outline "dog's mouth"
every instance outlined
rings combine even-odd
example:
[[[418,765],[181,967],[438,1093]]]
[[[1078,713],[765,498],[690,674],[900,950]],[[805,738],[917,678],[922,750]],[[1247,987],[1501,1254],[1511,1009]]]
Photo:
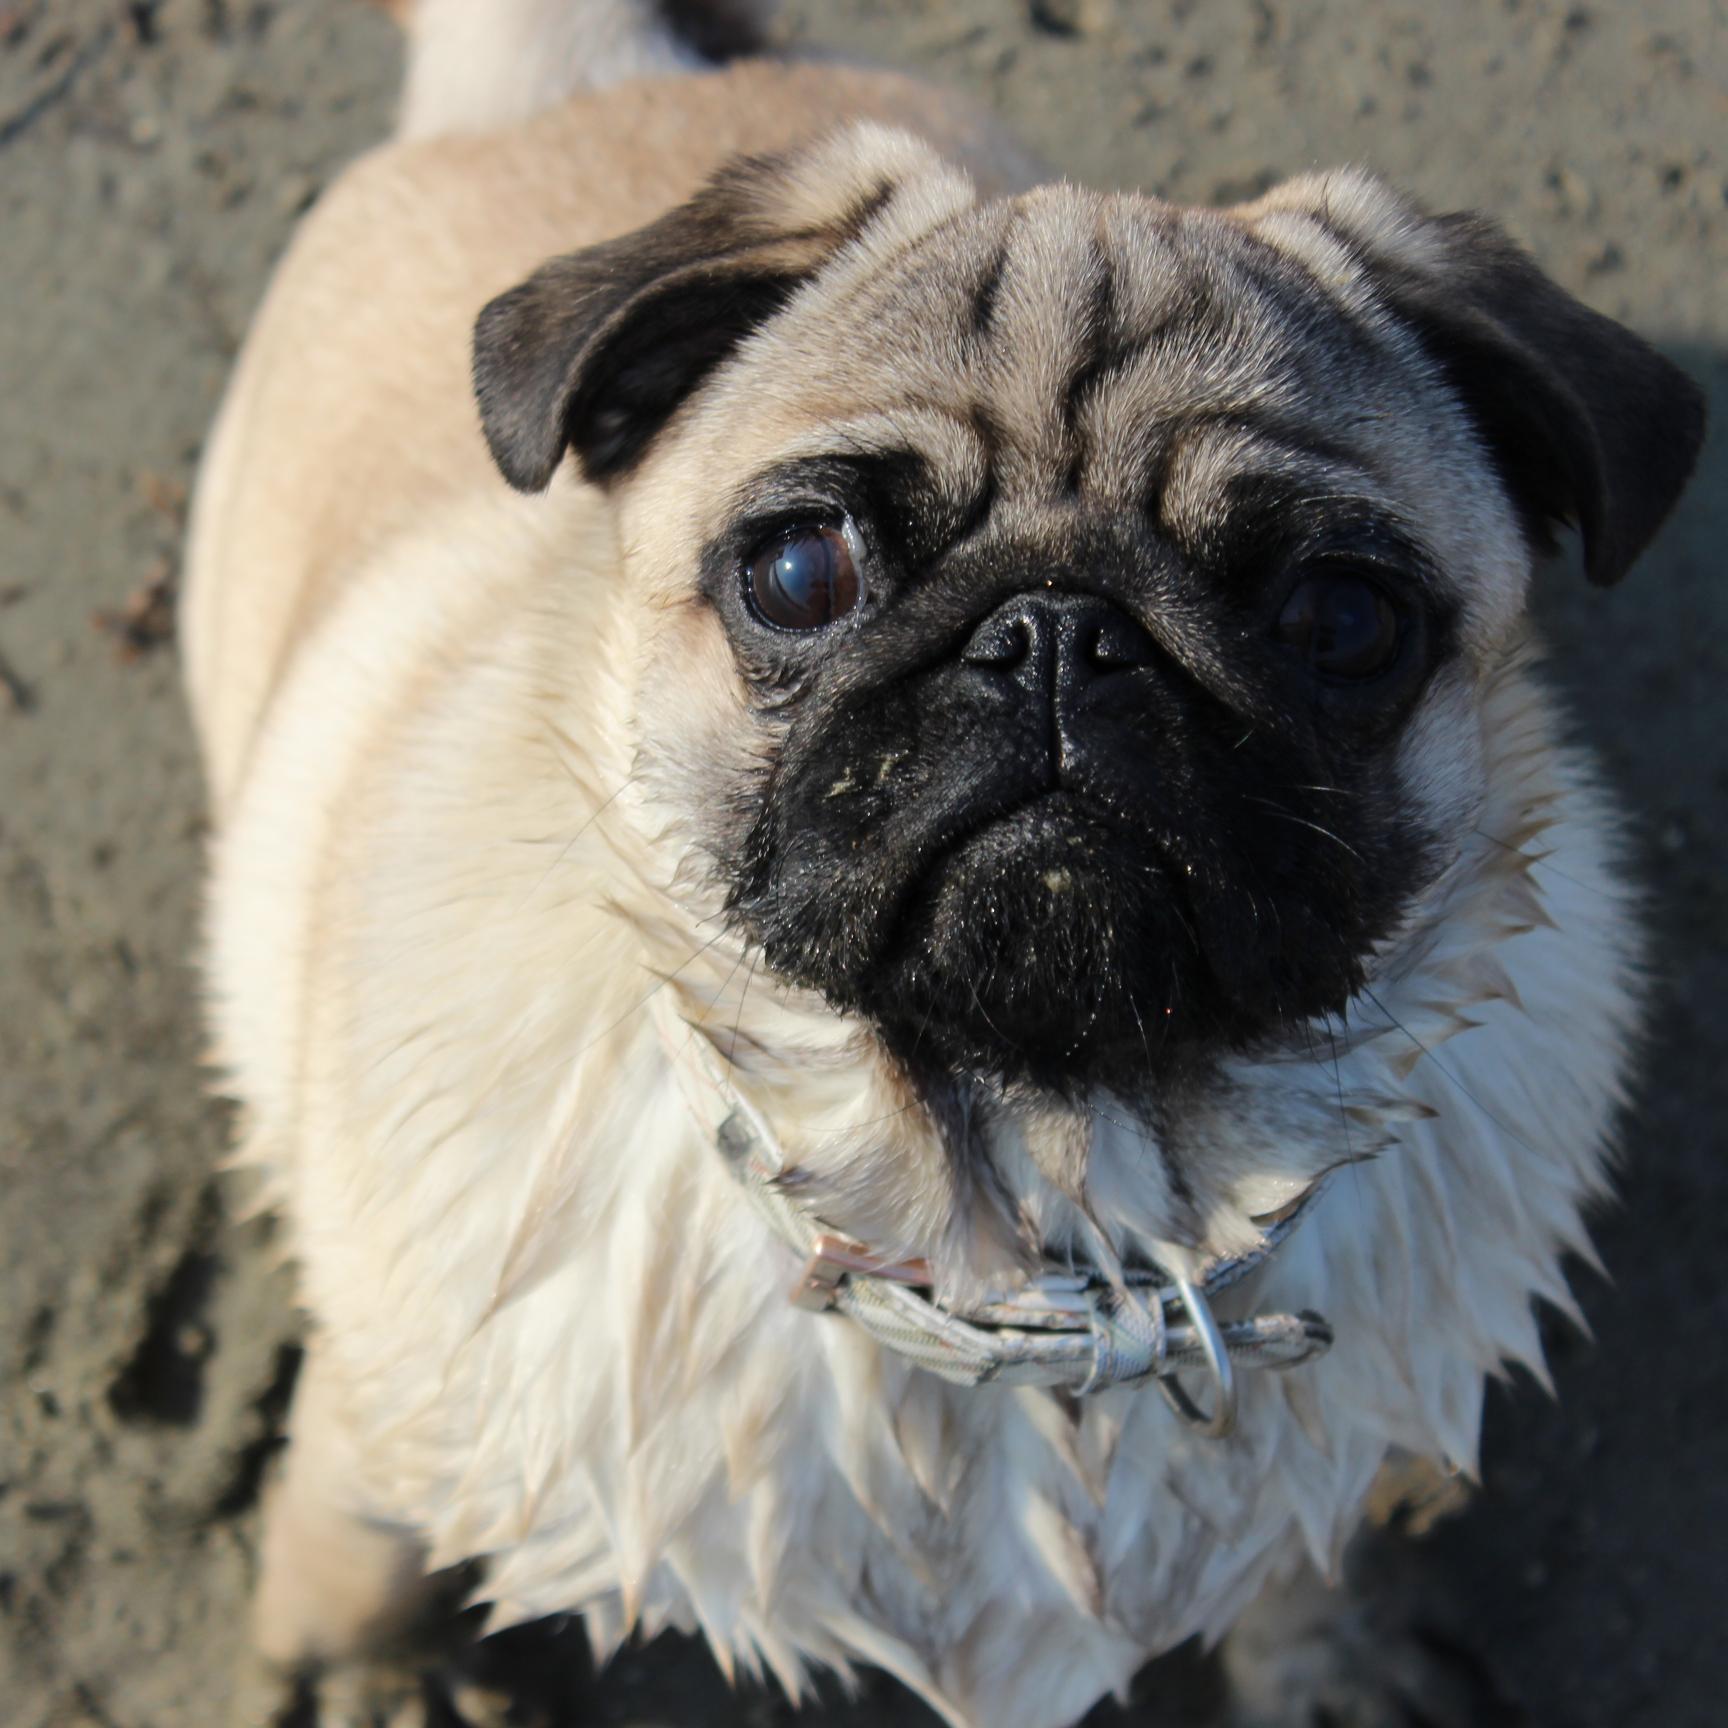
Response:
[[[915,1070],[973,1076],[1071,1095],[1104,1085],[1135,1093],[1226,1055],[1278,1040],[1303,1019],[1340,1008],[1360,980],[1363,957],[1398,914],[1409,844],[1383,822],[1344,824],[1329,807],[1307,815],[1305,782],[1328,773],[1265,743],[1255,757],[1213,738],[1090,745],[1069,760],[980,723],[967,733],[956,718],[917,725],[896,726],[829,753],[811,748],[774,790],[748,837],[732,903],[778,976],[821,993],[833,1008],[871,1023],[891,1050]]]
[[[1146,839],[1126,834],[1089,801],[1066,790],[1041,790],[1015,801],[984,808],[946,834],[906,885],[887,940],[865,988],[868,1006],[893,1033],[911,1033],[923,1053],[949,1063],[1065,1083],[1118,1047],[1147,1056],[1147,1027],[1163,1041],[1180,1006],[1180,990],[1130,983],[1130,972],[1167,943],[1182,924],[1158,860]]]
[[[924,863],[909,880],[891,934],[889,947],[908,938],[933,908],[950,899],[956,914],[964,915],[982,880],[1030,873],[1050,896],[1059,896],[1071,886],[1073,874],[1121,840],[1091,803],[1062,788],[1044,788],[970,812],[934,842]]]

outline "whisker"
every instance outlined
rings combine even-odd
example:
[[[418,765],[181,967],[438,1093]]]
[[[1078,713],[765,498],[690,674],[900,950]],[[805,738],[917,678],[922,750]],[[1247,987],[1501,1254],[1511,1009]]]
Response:
[[[674,970],[658,978],[654,986],[621,1015],[607,1025],[571,1054],[575,1057],[581,1056],[626,1023],[645,1007],[659,991],[675,980],[722,939],[726,933],[723,929],[694,952]]]
[[[914,1099],[894,1110],[872,1118],[833,1129],[816,1130],[805,1137],[811,1143],[852,1135],[862,1129],[866,1129],[899,1119],[920,1107],[920,1101]]]
[[[1131,990],[1127,997],[1130,1010],[1136,1022],[1146,1059],[1147,1073],[1149,1077],[1155,1066],[1145,1025],[1137,1002]]]
[[[1513,843],[1493,835],[1478,826],[1470,830],[1485,840],[1525,860],[1532,868],[1541,869],[1563,881],[1602,898],[1612,898],[1610,892],[1590,883],[1585,882],[1550,863],[1544,855],[1526,851]]]
[[[1001,1041],[1024,1056],[1025,1052],[1017,1041],[1009,1038],[993,1021],[984,1006],[976,987],[968,976],[966,983],[975,1005],[988,1027]],[[993,981],[996,972],[993,965],[990,975],[989,981]]]
[[[1326,1018],[1334,1078],[1334,1087],[1350,1177],[1350,1188],[1358,1215],[1357,1223],[1365,1241],[1369,1231],[1369,1209],[1362,1185],[1364,1180],[1354,1148],[1342,1084],[1339,1049],[1340,1039],[1332,1034],[1330,1028],[1330,1014]]]
[[[1245,795],[1246,800],[1264,806],[1277,817],[1308,828],[1339,846],[1359,862],[1363,862],[1360,853],[1334,832],[1317,823],[1293,814],[1270,800],[1256,795]]]
[[[635,782],[637,776],[631,775],[603,800],[594,809],[570,836],[559,853],[514,909],[514,913],[520,913],[551,877],[565,862],[574,848],[612,804]]]
[[[1504,1121],[1484,1104],[1471,1089],[1442,1063],[1435,1052],[1398,1020],[1365,984],[1361,993],[1385,1016],[1389,1023],[1410,1040],[1440,1075],[1466,1098],[1488,1120],[1533,1155],[1540,1156],[1540,1149],[1510,1124]]]
[[[1148,1147],[1155,1147],[1156,1143],[1143,1125],[1133,1122],[1124,1121],[1086,1099],[1081,1099],[1081,1104],[1093,1117],[1107,1122],[1135,1138]]]
[[[735,1018],[728,1060],[735,1063],[736,1059],[743,1011],[756,966],[757,954],[752,950],[750,958],[750,966],[747,972],[744,986],[740,994],[740,998]]]
[[[1172,902],[1167,908],[1183,929],[1196,956],[1202,956],[1202,949],[1196,932],[1181,908]]]

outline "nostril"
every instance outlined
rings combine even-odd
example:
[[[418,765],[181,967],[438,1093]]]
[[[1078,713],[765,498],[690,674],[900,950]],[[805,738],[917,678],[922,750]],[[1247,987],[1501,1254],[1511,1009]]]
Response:
[[[1085,632],[1079,645],[1083,658],[1100,671],[1120,670],[1143,666],[1150,661],[1150,641],[1138,625],[1125,616],[1119,614],[1101,622]]]
[[[1023,615],[1005,617],[998,615],[987,622],[986,626],[975,634],[962,654],[963,662],[970,665],[1012,667],[1026,660],[1033,650],[1033,628],[1030,620]]]

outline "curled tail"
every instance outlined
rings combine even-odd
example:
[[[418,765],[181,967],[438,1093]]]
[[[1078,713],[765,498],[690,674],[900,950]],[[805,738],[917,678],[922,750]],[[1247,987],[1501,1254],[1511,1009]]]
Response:
[[[382,0],[408,35],[408,60],[397,132],[404,139],[481,131],[523,120],[579,91],[637,78],[700,70],[760,49],[773,0]]]

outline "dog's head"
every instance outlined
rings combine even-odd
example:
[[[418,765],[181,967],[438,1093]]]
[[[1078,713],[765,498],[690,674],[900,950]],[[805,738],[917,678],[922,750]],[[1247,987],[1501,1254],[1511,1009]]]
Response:
[[[1557,521],[1577,524],[1593,581],[1620,577],[1674,503],[1701,440],[1701,399],[1683,375],[1631,335],[1568,298],[1486,222],[1428,215],[1359,173],[1302,179],[1222,213],[1053,186],[993,204],[911,139],[864,127],[784,159],[741,162],[649,229],[551,263],[483,311],[475,367],[486,437],[512,485],[543,489],[571,450],[586,479],[615,492],[625,549],[618,604],[636,615],[634,749],[770,968],[872,1023],[907,1064],[1069,1087],[1112,1085],[1266,1039],[1344,1006],[1423,888],[1453,859],[1482,791],[1479,689],[1515,637],[1532,559]]]

